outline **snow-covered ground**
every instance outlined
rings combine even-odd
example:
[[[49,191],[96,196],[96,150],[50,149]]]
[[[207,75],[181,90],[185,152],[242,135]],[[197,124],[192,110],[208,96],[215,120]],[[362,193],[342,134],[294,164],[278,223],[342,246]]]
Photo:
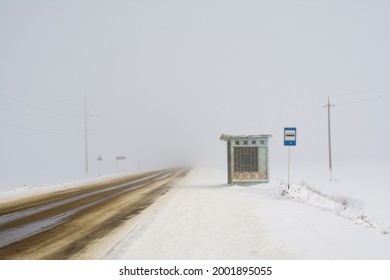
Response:
[[[373,218],[376,228],[385,230],[390,228],[390,205],[389,201],[390,195],[390,158],[367,158],[361,159],[339,161],[333,162],[333,181],[329,182],[328,161],[306,162],[299,163],[292,162],[291,171],[291,180],[294,184],[306,186],[327,195],[335,199],[344,200],[349,204],[348,210],[352,210],[356,212],[360,207],[363,214],[369,218]],[[286,184],[287,178],[287,164],[272,166],[271,172],[271,177],[276,181]]]
[[[390,159],[371,159],[367,160],[338,162],[334,164],[335,182],[330,182],[326,162],[297,163],[292,162],[292,177],[290,190],[287,190],[286,182],[287,167],[283,165],[271,165],[271,183],[248,186],[230,186],[226,184],[226,174],[224,170],[194,169],[170,191],[140,215],[115,231],[111,237],[107,237],[106,244],[96,244],[84,258],[127,259],[390,259],[390,188],[387,177],[390,165]],[[76,182],[71,184],[62,184],[55,186],[27,188],[1,193],[0,199],[50,190],[78,186],[87,182]]]
[[[225,184],[226,180],[224,172],[200,169],[195,169],[186,178],[182,180],[164,203],[150,213],[146,221],[142,221],[125,236],[117,249],[104,256],[110,259],[390,259],[390,243],[389,224],[386,219],[381,219],[390,213],[388,204],[382,209],[371,207],[372,212],[366,210],[363,202],[365,197],[369,201],[381,200],[389,192],[377,194],[376,189],[383,189],[383,186],[371,186],[371,191],[357,190],[367,187],[365,180],[354,184],[350,183],[357,195],[371,194],[358,200],[351,195],[351,189],[343,185],[341,180],[334,185],[332,190],[339,187],[339,195],[323,192],[322,188],[326,189],[327,185],[309,186],[310,181],[302,184],[292,184],[290,190],[286,191],[287,186],[280,180],[274,179],[268,184],[263,184],[246,187],[240,186],[229,186]],[[310,168],[315,174],[316,166],[310,163]],[[374,214],[381,214],[378,219]]]
[[[256,213],[258,201],[256,197],[248,195],[241,196],[239,188],[222,185],[225,179],[222,173],[200,169],[195,169],[185,178],[180,181],[175,189],[170,191],[166,199],[152,211],[146,213],[146,217],[138,223],[137,227],[130,232],[116,249],[104,257],[108,259],[282,259],[299,258],[299,256],[288,252],[276,242],[271,242],[271,237],[268,233],[264,219]]]

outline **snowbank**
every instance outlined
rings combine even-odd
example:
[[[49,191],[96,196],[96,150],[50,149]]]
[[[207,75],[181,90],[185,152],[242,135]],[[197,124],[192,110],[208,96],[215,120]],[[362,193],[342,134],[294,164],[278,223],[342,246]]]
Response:
[[[363,202],[352,198],[340,195],[341,196],[332,196],[321,193],[320,191],[311,186],[304,183],[301,185],[291,185],[289,190],[287,189],[287,185],[281,182],[277,185],[281,190],[280,194],[285,197],[291,199],[300,201],[312,206],[329,210],[341,216],[351,220],[356,224],[364,225],[375,229],[376,225],[374,217],[369,217],[364,214]],[[388,233],[386,229],[382,229],[382,233],[386,234]]]
[[[292,162],[292,178],[293,186],[291,196],[296,199],[303,200],[312,205],[319,207],[327,208],[332,211],[359,224],[374,227],[379,231],[386,234],[390,232],[390,205],[387,200],[390,196],[390,182],[388,178],[388,173],[390,170],[390,158],[368,158],[361,159],[338,161],[334,161],[334,176],[333,181],[329,181],[328,164],[326,161],[309,162]],[[281,184],[286,185],[285,181],[287,176],[287,165],[275,165],[272,169],[272,176],[277,184]]]

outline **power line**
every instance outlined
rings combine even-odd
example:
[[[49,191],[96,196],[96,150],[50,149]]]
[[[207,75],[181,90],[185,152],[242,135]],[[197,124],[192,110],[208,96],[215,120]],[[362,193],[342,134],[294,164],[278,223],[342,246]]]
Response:
[[[42,91],[32,90],[14,83],[0,78],[0,85],[2,85],[6,87],[11,88],[18,90],[18,92],[23,94],[26,95],[32,95],[30,94],[38,95],[41,97],[42,97],[48,101],[59,104],[64,105],[64,104],[69,105],[74,105],[77,103],[75,102],[71,102],[63,100],[59,100],[47,95],[47,94],[40,92]]]
[[[19,103],[39,111],[45,113],[58,116],[65,117],[69,117],[74,115],[58,112],[52,111],[42,107],[29,103],[19,99],[0,92],[0,96],[4,97],[15,102]]]
[[[0,106],[0,112],[8,112],[12,114],[15,114],[19,116],[22,115],[28,116],[29,118],[34,117],[41,119],[47,119],[47,115],[46,112],[38,111],[32,111],[15,108],[10,106],[8,107]],[[62,119],[67,118],[65,119],[70,119],[71,114],[69,117],[61,116],[54,116]],[[75,117],[79,116],[75,114],[74,117]]]
[[[323,108],[317,108],[316,111],[315,111],[303,121],[301,122],[300,127],[304,127],[314,120],[319,116],[322,111],[321,109]]]
[[[336,97],[347,96],[354,95],[362,93],[367,92],[378,89],[390,86],[390,83],[386,83],[379,86],[374,87],[361,90],[349,92],[350,93],[339,94],[331,96],[329,97]]]
[[[48,134],[68,135],[72,135],[76,133],[67,132],[65,132],[51,131],[34,128],[30,128],[18,125],[8,123],[1,121],[0,120],[0,124],[7,127],[14,129],[30,131],[39,133]]]
[[[314,109],[310,111],[311,112],[307,114],[302,117],[298,118],[297,118],[291,123],[296,123],[301,125],[310,122],[313,118],[315,116],[321,112],[322,112],[322,106],[324,102],[324,99],[317,103],[317,104],[313,106]]]
[[[356,104],[359,103],[368,102],[374,100],[380,99],[385,97],[390,96],[390,93],[385,93],[387,94],[384,94],[376,96],[369,98],[353,101],[340,103],[335,104],[339,106],[342,105]]]

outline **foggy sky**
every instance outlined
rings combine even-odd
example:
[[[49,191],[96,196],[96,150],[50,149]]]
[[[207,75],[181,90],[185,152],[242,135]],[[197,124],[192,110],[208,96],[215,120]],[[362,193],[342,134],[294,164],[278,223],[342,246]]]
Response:
[[[294,160],[327,160],[327,115],[325,106],[328,95],[336,106],[332,108],[332,134],[334,158],[389,157],[390,119],[390,1],[287,1],[244,0],[236,1],[173,1],[26,1],[0,0],[0,186],[38,183],[52,183],[84,178],[84,95],[88,98],[89,152],[90,176],[97,176],[97,157],[101,154],[103,174],[115,173],[117,169],[115,156],[127,155],[126,171],[134,171],[168,167],[183,164],[194,164],[224,168],[226,163],[226,143],[219,140],[220,134],[273,134],[270,149],[271,161],[276,164],[285,161],[287,152],[283,144],[283,127],[297,126],[297,146],[293,150]]]

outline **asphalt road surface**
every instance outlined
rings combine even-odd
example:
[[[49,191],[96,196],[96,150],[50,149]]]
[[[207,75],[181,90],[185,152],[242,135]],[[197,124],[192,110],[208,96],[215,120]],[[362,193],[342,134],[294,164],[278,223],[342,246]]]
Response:
[[[134,175],[119,179],[87,185],[79,188],[72,188],[7,202],[0,202],[0,259],[73,259],[76,255],[126,221],[132,218],[154,202],[158,197],[166,193],[175,179],[186,175],[188,169],[167,169]]]

